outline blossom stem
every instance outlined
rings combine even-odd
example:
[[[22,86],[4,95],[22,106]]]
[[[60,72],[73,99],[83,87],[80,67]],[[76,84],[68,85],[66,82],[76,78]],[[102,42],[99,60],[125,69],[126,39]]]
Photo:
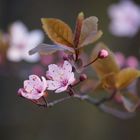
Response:
[[[46,97],[42,97],[42,98],[45,103],[45,104],[47,108],[47,102],[45,98]]]
[[[69,85],[68,88],[68,94],[71,96],[75,95],[74,94],[73,89],[71,85]]]
[[[90,65],[99,59],[98,58],[97,56],[94,60],[87,64],[83,66],[84,68]]]

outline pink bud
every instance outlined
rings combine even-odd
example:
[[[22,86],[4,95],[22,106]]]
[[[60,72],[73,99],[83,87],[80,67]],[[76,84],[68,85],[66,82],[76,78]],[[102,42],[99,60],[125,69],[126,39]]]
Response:
[[[98,54],[98,58],[102,59],[107,57],[109,54],[107,50],[103,49],[101,50],[100,50]]]
[[[87,79],[87,75],[86,74],[82,74],[82,76],[81,74],[79,78],[81,82],[82,81],[83,81]]]
[[[64,55],[63,57],[63,61],[64,60],[68,61],[68,56]]]

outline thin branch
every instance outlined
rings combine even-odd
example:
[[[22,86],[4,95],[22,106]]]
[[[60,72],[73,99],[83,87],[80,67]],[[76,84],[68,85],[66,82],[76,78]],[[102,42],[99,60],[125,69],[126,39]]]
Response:
[[[117,92],[116,91],[115,89],[112,94],[108,97],[105,97],[100,100],[96,103],[97,106],[108,101],[112,100],[115,96]]]
[[[66,97],[52,101],[53,102],[47,102],[47,106],[46,104],[37,104],[38,106],[48,108],[48,107],[52,107],[57,104],[64,102],[66,100],[70,99],[71,97],[72,96],[68,96]]]
[[[51,107],[57,104],[65,101],[72,98],[70,97],[72,96],[68,96],[63,98],[62,98],[49,103],[48,102],[48,107]]]
[[[99,59],[98,56],[94,59],[94,60],[87,64],[83,66],[84,68],[90,65]]]
[[[116,117],[123,119],[128,119],[133,117],[134,115],[135,117],[135,113],[131,113],[122,111],[114,108],[112,108],[104,104],[106,102],[112,100],[116,93],[116,91],[115,91],[111,94],[112,95],[106,98],[102,98],[104,99],[98,100],[93,98],[88,95],[81,95],[76,93],[72,87],[69,87],[69,91],[67,91],[73,93],[73,96],[67,96],[63,98],[47,103],[47,106],[45,102],[45,104],[36,104],[36,105],[47,108],[48,107],[52,107],[57,104],[61,103],[69,99],[74,98],[78,99],[79,100],[85,101],[91,104],[96,106],[97,107],[102,111],[110,114]]]
[[[45,98],[46,97],[42,97],[43,100],[47,108],[47,102]]]
[[[73,93],[73,95],[74,97],[79,99],[82,100],[86,100],[91,103],[97,106],[98,106],[104,103],[113,99],[117,92],[116,91],[115,89],[112,94],[108,97],[105,97],[100,100],[96,100],[91,97],[87,95],[85,95],[77,94],[72,87],[69,87],[69,92]]]
[[[77,95],[74,95],[74,97],[80,100],[86,101],[87,102],[98,107],[100,110],[106,113],[110,113],[109,114],[119,118],[122,119],[128,119],[134,117],[136,113],[125,112],[114,108],[112,108],[108,106],[107,106],[104,104],[107,100],[105,102],[105,99],[103,104],[103,101],[101,104],[101,101],[99,101],[96,100],[87,95],[81,95],[83,96],[79,95],[75,94]],[[100,104],[98,103],[100,102]]]

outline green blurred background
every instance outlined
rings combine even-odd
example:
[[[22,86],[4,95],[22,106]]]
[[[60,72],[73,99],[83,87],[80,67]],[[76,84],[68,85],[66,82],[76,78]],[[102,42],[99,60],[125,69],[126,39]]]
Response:
[[[2,76],[1,74],[0,79],[0,140],[140,140],[140,113],[137,113],[137,116],[131,119],[127,120],[121,120],[113,117],[107,114],[101,112],[95,107],[85,102],[81,102],[76,100],[70,100],[49,109],[43,109],[36,106],[27,101],[24,100],[17,96],[17,92],[18,88],[22,86],[22,80],[15,76]],[[69,24],[74,29],[75,20],[77,15],[80,11],[84,12],[86,17],[93,15],[97,16],[99,19],[99,28],[103,30],[104,34],[101,40],[105,42],[111,48],[116,51],[121,51],[127,55],[136,55],[139,60],[140,36],[140,32],[133,38],[122,38],[116,37],[110,34],[108,30],[109,20],[107,13],[107,9],[110,4],[119,2],[116,0],[0,0],[0,28],[6,29],[9,24],[15,21],[20,20],[28,26],[30,30],[36,28],[41,29],[40,17],[52,17],[59,18],[63,20]],[[45,42],[50,42],[46,37]],[[140,4],[139,0],[136,1],[136,3]]]

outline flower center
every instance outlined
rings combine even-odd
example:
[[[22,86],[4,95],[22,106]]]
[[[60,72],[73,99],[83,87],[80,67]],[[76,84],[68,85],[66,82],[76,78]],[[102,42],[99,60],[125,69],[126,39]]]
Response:
[[[68,80],[66,79],[61,82],[61,83],[63,87],[67,85],[68,84]]]

